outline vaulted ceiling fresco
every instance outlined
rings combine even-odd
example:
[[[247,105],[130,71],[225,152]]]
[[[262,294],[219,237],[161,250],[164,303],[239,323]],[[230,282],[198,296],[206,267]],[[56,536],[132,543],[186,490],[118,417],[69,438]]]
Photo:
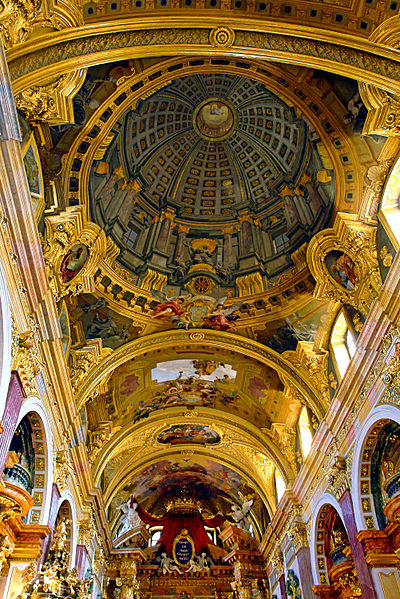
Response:
[[[189,486],[209,516],[254,498],[250,516],[260,536],[277,505],[276,473],[289,485],[304,461],[299,434],[299,415],[305,417],[313,435],[327,408],[336,381],[329,352],[329,335],[337,314],[336,294],[341,293],[350,257],[338,248],[325,267],[333,292],[315,296],[316,280],[307,251],[311,240],[353,211],[364,183],[365,166],[374,161],[382,146],[380,137],[360,135],[366,113],[353,80],[294,66],[225,60],[213,65],[209,58],[194,61],[171,59],[130,60],[89,68],[83,87],[74,99],[75,125],[50,127],[52,148],[44,158],[47,167],[62,174],[57,199],[63,209],[48,206],[44,216],[38,207],[38,224],[46,240],[45,255],[57,298],[72,382],[85,427],[90,469],[103,495],[112,534],[119,528],[120,506],[135,496],[152,515],[162,516],[167,501]],[[355,302],[348,309],[355,326],[363,321],[362,305]],[[353,263],[353,283],[345,291],[355,294],[360,267]]]

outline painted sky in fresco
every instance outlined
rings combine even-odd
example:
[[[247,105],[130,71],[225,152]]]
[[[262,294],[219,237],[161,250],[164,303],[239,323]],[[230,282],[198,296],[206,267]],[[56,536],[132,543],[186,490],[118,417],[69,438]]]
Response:
[[[152,369],[152,381],[163,382],[173,380],[179,377],[181,371],[183,377],[191,376],[195,376],[199,374],[198,370],[194,367],[194,361],[189,359],[185,359],[181,360],[175,360],[157,363],[157,367]],[[234,382],[237,373],[230,364],[218,365],[213,372],[209,374],[201,374],[201,379],[206,380],[213,381],[217,379],[221,379],[227,376]]]

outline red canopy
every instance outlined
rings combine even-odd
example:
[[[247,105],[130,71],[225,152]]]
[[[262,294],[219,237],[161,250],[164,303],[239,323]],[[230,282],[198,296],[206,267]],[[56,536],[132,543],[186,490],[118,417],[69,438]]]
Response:
[[[172,546],[174,538],[185,528],[194,540],[196,555],[200,555],[201,551],[207,549],[207,544],[213,544],[204,527],[216,528],[222,525],[226,518],[223,514],[218,514],[214,517],[210,519],[203,518],[199,512],[183,514],[169,512],[164,516],[160,518],[153,517],[146,512],[138,505],[136,510],[143,522],[152,526],[163,526],[160,542],[168,555],[172,555]]]

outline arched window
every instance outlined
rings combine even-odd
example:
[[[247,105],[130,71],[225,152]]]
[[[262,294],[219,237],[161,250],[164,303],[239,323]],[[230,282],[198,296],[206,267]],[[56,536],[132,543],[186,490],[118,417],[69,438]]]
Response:
[[[379,213],[379,218],[396,251],[398,250],[400,243],[400,213],[399,200],[400,178],[400,158],[393,168],[386,184],[382,200],[381,209]]]
[[[275,487],[277,502],[278,504],[286,489],[286,486],[283,478],[281,474],[278,469],[275,469]]]
[[[150,530],[149,546],[154,546],[158,543],[159,543],[162,531],[162,527],[151,527]]]
[[[301,446],[302,453],[304,458],[306,458],[310,451],[313,437],[312,428],[308,411],[306,406],[304,406],[301,411],[298,423],[298,427]]]
[[[333,358],[335,369],[340,379],[343,378],[351,359],[355,353],[356,349],[356,339],[351,324],[347,319],[345,311],[343,309],[339,314],[332,330],[331,339],[332,358]]]

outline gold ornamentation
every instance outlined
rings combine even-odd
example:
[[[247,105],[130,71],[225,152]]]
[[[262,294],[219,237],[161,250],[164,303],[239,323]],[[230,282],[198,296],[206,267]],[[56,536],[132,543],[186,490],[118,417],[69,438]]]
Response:
[[[293,544],[296,554],[303,547],[307,547],[309,544],[308,539],[307,528],[306,523],[303,522],[302,517],[303,510],[301,505],[294,505],[289,514],[290,520],[287,533],[289,538]]]
[[[85,291],[92,292],[94,288],[94,273],[102,263],[107,269],[112,274],[112,264],[119,252],[112,240],[106,238],[104,231],[94,223],[88,221],[83,206],[78,206],[56,215],[45,217],[46,228],[45,241],[43,251],[49,278],[49,282],[54,294],[56,301],[67,295],[77,295]],[[61,265],[68,253],[75,245],[86,246],[88,254],[87,259],[70,281],[64,282],[62,278]]]
[[[205,337],[205,334],[200,332],[191,332],[189,336],[192,341],[203,341]]]
[[[390,357],[388,362],[386,366],[382,369],[381,375],[382,379],[386,385],[390,385],[392,387],[398,392],[400,392],[400,379],[399,375],[400,373],[400,341],[396,341],[394,345],[394,354]]]
[[[328,472],[326,477],[329,485],[329,490],[335,497],[338,501],[341,498],[346,489],[349,489],[350,487],[347,471],[346,459],[340,455],[336,455],[334,459],[334,464]]]
[[[37,13],[41,6],[41,0],[2,0],[0,8],[0,26],[7,48],[15,44],[23,42],[30,31],[32,31]]]
[[[64,449],[53,453],[55,453],[54,468],[54,481],[58,486],[61,493],[68,488],[68,480],[73,470],[72,464],[68,449]]]
[[[384,245],[381,250],[380,253],[380,257],[382,261],[383,266],[387,267],[388,269],[391,265],[393,260],[393,256],[390,252],[389,254],[387,247]]]
[[[16,102],[17,108],[21,110],[29,121],[45,121],[52,125],[69,123],[74,122],[73,106],[72,101],[73,98],[83,84],[86,74],[86,69],[81,69],[61,75],[55,79],[43,85],[38,85],[27,88],[20,92],[16,97]]]
[[[352,572],[345,572],[339,576],[335,582],[335,587],[339,589],[340,595],[343,599],[354,599],[358,597],[362,597],[362,592],[358,581],[355,574]]]
[[[111,422],[105,422],[100,425],[97,429],[88,431],[89,442],[88,447],[88,454],[89,464],[93,464],[97,457],[103,447],[112,436],[112,426]]]
[[[230,47],[234,44],[235,38],[235,33],[232,29],[225,27],[221,26],[215,28],[210,31],[210,35],[209,40],[210,40],[210,44],[216,47],[223,47],[225,48]]]
[[[78,543],[87,547],[89,547],[93,539],[96,539],[98,535],[96,526],[92,515],[89,516],[91,517],[84,519],[79,522],[78,539]]]
[[[71,350],[71,356],[70,379],[73,390],[77,392],[81,384],[92,367],[96,366],[102,358],[110,354],[112,350],[108,348],[102,348],[102,341],[98,339],[91,342],[91,343],[79,349]]]
[[[13,552],[15,547],[15,544],[10,538],[8,534],[0,536],[0,573],[8,557],[10,557]]]
[[[375,215],[377,211],[378,206],[381,199],[382,193],[386,178],[393,164],[394,160],[395,159],[391,158],[382,161],[378,161],[378,164],[372,166],[368,169],[366,177],[369,187],[372,192],[372,204],[370,210],[371,215]]]
[[[365,134],[396,135],[400,134],[400,101],[388,92],[373,85],[363,83],[359,86],[361,98],[368,110],[368,114],[364,125],[363,132]]]
[[[368,313],[372,302],[378,293],[382,285],[376,253],[376,226],[358,221],[355,215],[338,213],[334,224],[334,228],[325,230],[318,233],[313,237],[308,246],[307,255],[311,273],[317,282],[314,292],[315,297],[331,298],[344,304],[349,304],[364,314]],[[330,251],[339,251],[346,255],[353,262],[356,276],[353,289],[348,289],[334,280],[326,264],[326,258]]]
[[[332,372],[330,372],[328,378],[329,382],[329,386],[336,391],[336,390],[338,383],[334,373]]]
[[[22,509],[20,505],[14,500],[8,497],[2,496],[0,494],[0,521],[6,521],[12,518],[15,518],[22,515]]]

